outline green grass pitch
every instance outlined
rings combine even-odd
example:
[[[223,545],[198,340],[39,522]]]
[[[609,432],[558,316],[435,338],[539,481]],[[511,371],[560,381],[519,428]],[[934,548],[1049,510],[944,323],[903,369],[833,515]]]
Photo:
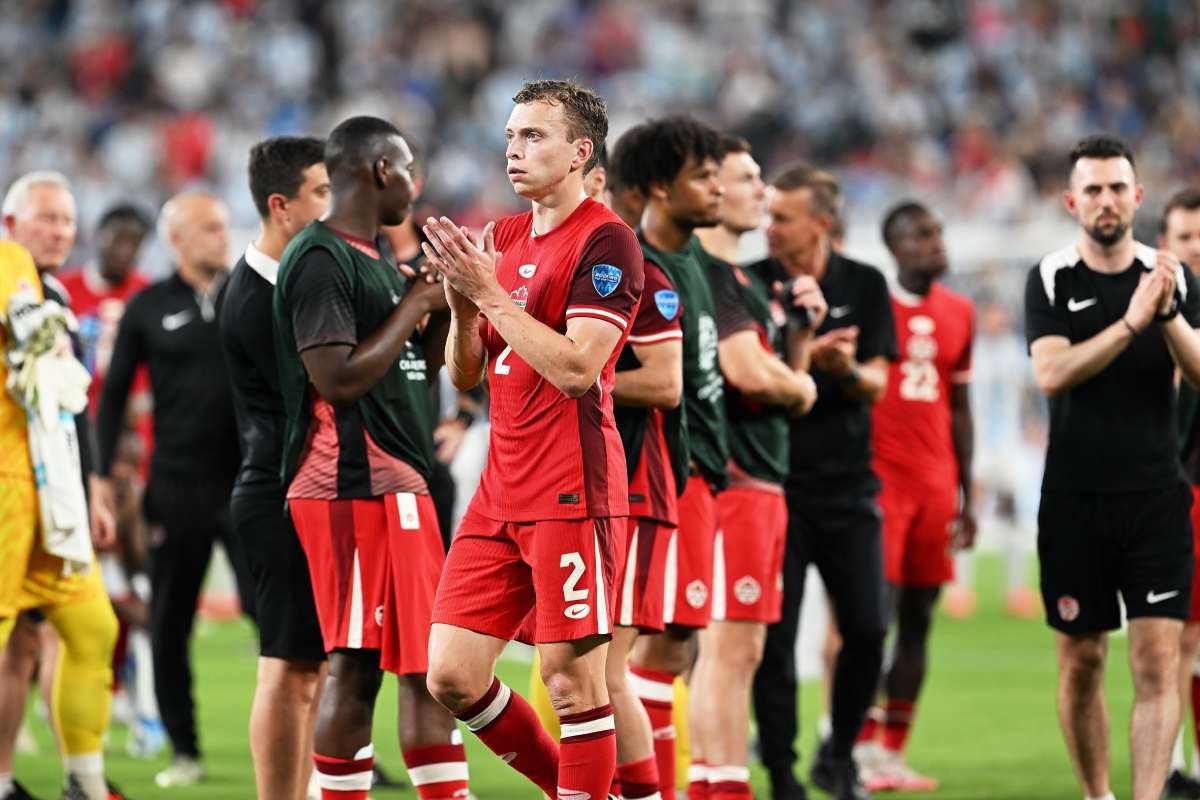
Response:
[[[909,797],[948,800],[1060,800],[1080,797],[1067,759],[1054,712],[1054,662],[1052,633],[1039,621],[1018,621],[1005,616],[1001,609],[999,567],[997,559],[981,558],[978,569],[980,584],[979,610],[966,622],[940,616],[935,626],[930,673],[908,754],[915,767],[942,780],[939,792]],[[246,723],[255,676],[255,645],[250,628],[240,623],[199,625],[193,645],[202,742],[209,777],[201,786],[163,790],[154,787],[153,776],[166,760],[138,761],[124,755],[124,729],[113,730],[108,755],[109,776],[135,800],[239,800],[255,797]],[[1111,716],[1114,789],[1118,797],[1129,797],[1127,730],[1131,693],[1124,638],[1113,638],[1107,680]],[[467,734],[473,792],[481,800],[538,797],[534,790]],[[30,725],[41,746],[41,755],[18,755],[16,775],[40,798],[58,798],[61,773],[45,721],[31,714]],[[378,707],[375,742],[378,761],[398,776],[405,775],[396,739],[394,682],[387,680]],[[818,689],[811,685],[804,688],[801,750],[805,765],[813,748]],[[527,685],[528,665],[503,662],[500,677],[520,691]],[[411,790],[374,792],[372,798],[403,800],[416,796]],[[756,769],[753,787],[758,797],[767,797],[765,777]]]

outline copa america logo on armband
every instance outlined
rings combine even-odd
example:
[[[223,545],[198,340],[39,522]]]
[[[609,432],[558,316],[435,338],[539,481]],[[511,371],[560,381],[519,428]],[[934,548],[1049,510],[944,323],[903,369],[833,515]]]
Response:
[[[672,290],[663,289],[655,292],[653,296],[656,306],[663,318],[669,321],[673,320],[677,315],[679,308],[679,301],[678,294]]]
[[[623,273],[618,267],[608,264],[598,264],[592,267],[591,274],[593,286],[600,297],[609,297],[619,286]]]

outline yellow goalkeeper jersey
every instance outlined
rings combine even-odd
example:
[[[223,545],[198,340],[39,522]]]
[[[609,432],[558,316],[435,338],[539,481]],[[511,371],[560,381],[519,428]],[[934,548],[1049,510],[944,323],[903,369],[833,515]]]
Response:
[[[27,420],[25,411],[7,390],[8,372],[6,362],[0,358],[0,477],[13,477],[32,478],[32,468],[27,439]],[[0,241],[0,314],[7,315],[11,297],[18,291],[32,290],[38,299],[42,297],[41,283],[35,264],[29,252],[19,245],[10,241]],[[0,326],[0,342],[6,354],[9,346],[7,331]]]

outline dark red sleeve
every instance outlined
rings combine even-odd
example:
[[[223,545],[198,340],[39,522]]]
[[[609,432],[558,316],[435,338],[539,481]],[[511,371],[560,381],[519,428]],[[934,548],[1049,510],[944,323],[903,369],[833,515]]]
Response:
[[[713,257],[710,263],[710,284],[715,307],[718,339],[724,339],[743,330],[757,330],[759,326],[747,307],[739,284],[737,268]]]
[[[644,345],[673,339],[678,340],[682,339],[682,333],[679,321],[682,310],[682,305],[678,294],[665,273],[654,262],[646,261],[644,265],[645,279],[641,302],[635,316],[628,340],[631,344]]]
[[[604,223],[592,232],[582,251],[576,269],[567,304],[566,318],[586,317],[604,320],[626,331],[643,291],[644,279],[644,268],[641,248],[633,231],[621,222]]]

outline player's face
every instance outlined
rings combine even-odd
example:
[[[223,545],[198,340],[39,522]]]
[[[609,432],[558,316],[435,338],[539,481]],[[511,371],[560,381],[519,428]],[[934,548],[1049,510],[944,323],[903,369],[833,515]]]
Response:
[[[652,188],[652,193],[666,201],[668,215],[682,227],[691,228],[711,227],[720,223],[720,212],[723,189],[719,177],[719,166],[713,158],[706,158],[698,161],[690,155],[676,178],[664,188]]]
[[[410,214],[416,194],[413,172],[415,167],[413,155],[406,141],[400,136],[393,136],[384,157],[377,162],[375,168],[378,181],[382,182],[379,225],[400,225]]]
[[[284,200],[281,210],[283,214],[283,227],[289,239],[294,236],[311,222],[323,217],[327,211],[330,199],[330,185],[326,169],[322,162],[308,166],[303,172],[303,180],[295,196]]]
[[[528,199],[537,200],[547,195],[557,187],[575,170],[582,169],[591,156],[593,144],[589,138],[570,138],[570,128],[562,104],[539,101],[515,105],[505,127],[507,171],[510,182],[517,194]]]
[[[1064,205],[1093,240],[1106,248],[1114,245],[1130,234],[1134,216],[1143,199],[1143,188],[1137,184],[1132,166],[1126,158],[1082,158],[1077,161],[1072,171],[1069,188],[1063,195]]]
[[[191,199],[186,209],[181,209],[181,219],[176,231],[173,242],[181,260],[203,271],[215,272],[226,269],[228,265],[228,214],[223,204],[211,197],[202,196]]]
[[[723,159],[719,172],[719,178],[724,190],[720,207],[721,225],[739,234],[755,230],[762,226],[766,217],[766,188],[761,178],[761,168],[749,153],[731,153]]]
[[[915,212],[906,215],[899,220],[893,232],[892,251],[898,265],[905,270],[935,277],[941,276],[947,270],[947,258],[943,238],[943,226],[939,220],[926,212]]]
[[[30,187],[24,206],[14,215],[6,220],[11,238],[29,251],[39,271],[51,271],[57,269],[65,263],[74,245],[76,237],[76,207],[71,193],[61,186],[49,184]]]
[[[107,280],[114,283],[121,283],[134,268],[136,259],[147,231],[142,224],[133,220],[116,219],[98,230],[96,241],[100,274]]]
[[[1200,208],[1196,209],[1174,208],[1166,217],[1166,228],[1161,244],[1187,265],[1195,272],[1200,271]]]
[[[793,263],[810,264],[823,240],[827,235],[832,221],[823,215],[815,213],[812,207],[811,190],[806,187],[798,189],[772,192],[768,204],[769,221],[767,229],[768,249],[771,257]]]

